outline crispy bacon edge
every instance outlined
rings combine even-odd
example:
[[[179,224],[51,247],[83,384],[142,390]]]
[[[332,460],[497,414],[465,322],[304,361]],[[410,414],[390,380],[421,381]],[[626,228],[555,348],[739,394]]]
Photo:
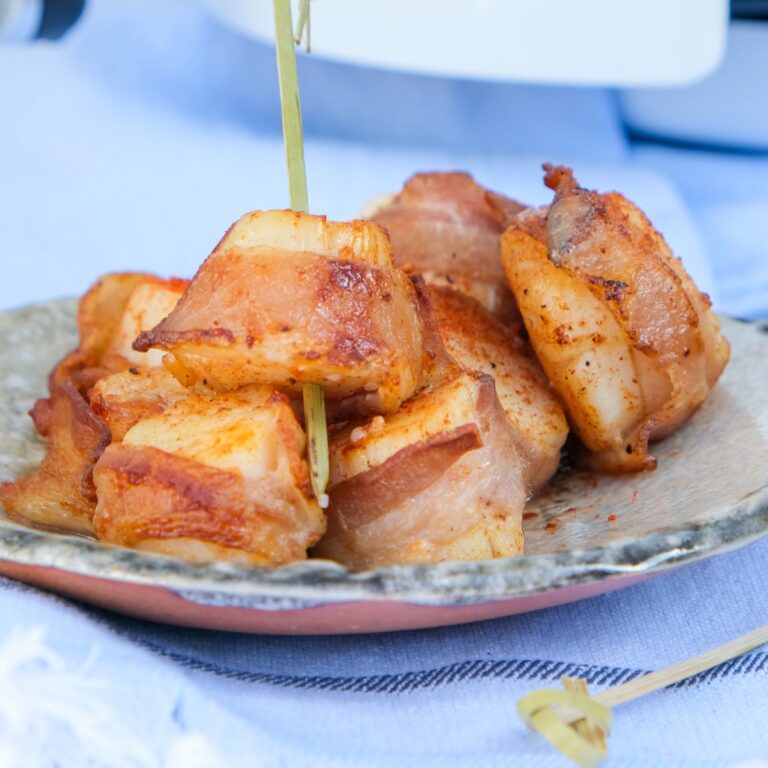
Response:
[[[45,431],[49,440],[47,453],[38,469],[32,474],[15,481],[0,484],[0,498],[10,516],[32,524],[54,529],[84,533],[92,532],[91,522],[96,502],[96,493],[93,481],[93,467],[111,441],[111,435],[107,427],[93,412],[74,386],[68,382],[57,386],[49,400],[38,401],[33,409],[36,420]]]

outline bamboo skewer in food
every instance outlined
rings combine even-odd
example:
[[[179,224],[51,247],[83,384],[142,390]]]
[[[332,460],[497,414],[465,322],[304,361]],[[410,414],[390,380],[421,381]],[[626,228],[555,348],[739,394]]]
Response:
[[[527,694],[517,702],[518,713],[527,724],[546,738],[559,750],[583,768],[595,766],[608,755],[605,737],[609,734],[612,718],[611,708],[631,701],[691,677],[755,649],[768,642],[768,624],[715,648],[677,664],[607,689],[594,696],[588,694],[585,681],[579,678],[563,677],[562,681],[566,690],[544,689]]]
[[[294,39],[292,24],[290,0],[273,0],[274,8],[276,53],[281,105],[283,131],[291,209],[301,212],[308,212],[308,195],[304,157],[302,121],[294,45],[300,42],[302,35],[306,33],[307,47],[309,51],[309,0],[303,0],[297,32],[298,39]],[[326,489],[329,477],[328,441],[324,394],[321,385],[306,382],[303,386],[303,402],[308,444],[308,455],[312,489],[322,508],[327,505]]]

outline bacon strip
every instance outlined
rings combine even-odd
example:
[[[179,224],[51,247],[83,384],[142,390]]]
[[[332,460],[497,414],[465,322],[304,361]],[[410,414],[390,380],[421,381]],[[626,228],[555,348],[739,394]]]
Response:
[[[238,472],[219,469],[147,446],[116,444],[109,447],[97,465],[94,475],[100,501],[94,519],[95,532],[102,540],[125,546],[172,554],[194,561],[233,559],[258,564],[282,564],[305,558],[307,547],[315,543],[323,528],[317,524],[322,519],[314,507],[308,505],[298,490],[291,490],[268,475],[248,480]]]
[[[427,489],[467,452],[481,447],[483,443],[476,424],[467,424],[460,427],[435,435],[415,444],[403,448],[380,465],[333,487],[333,508],[336,518],[344,520],[344,526],[348,528],[369,523],[401,505],[411,497]]]
[[[414,175],[392,201],[374,213],[371,218],[384,226],[389,234],[396,263],[408,271],[423,274],[428,283],[451,286],[476,298],[488,309],[504,319],[514,318],[517,312],[505,283],[499,257],[500,237],[507,223],[525,207],[519,203],[480,186],[467,173],[453,172],[449,173],[424,173]]]
[[[0,484],[0,498],[9,516],[34,525],[67,532],[92,533],[92,519],[96,502],[96,496],[92,475],[94,465],[110,442],[110,432],[104,424],[91,410],[72,384],[64,383],[56,388],[44,408],[46,412],[44,419],[40,416],[42,405],[36,404],[39,422],[44,424],[49,441],[47,453],[41,465],[33,474],[15,481]]]

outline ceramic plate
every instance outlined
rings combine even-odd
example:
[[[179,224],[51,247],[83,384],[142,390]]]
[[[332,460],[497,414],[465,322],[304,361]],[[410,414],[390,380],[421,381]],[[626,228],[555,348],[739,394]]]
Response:
[[[183,625],[240,631],[302,634],[377,631],[444,625],[513,614],[568,602],[622,587],[677,566],[746,544],[768,532],[768,326],[725,320],[723,329],[734,347],[732,361],[711,397],[685,427],[655,448],[660,467],[654,472],[614,478],[565,474],[525,511],[526,555],[516,558],[419,566],[399,566],[354,574],[329,561],[313,560],[273,570],[222,563],[197,567],[166,557],[105,545],[92,540],[28,529],[0,517],[0,573],[127,614]],[[0,314],[0,479],[13,478],[33,470],[45,451],[26,412],[44,391],[47,373],[56,360],[76,344],[74,301],[58,301]]]

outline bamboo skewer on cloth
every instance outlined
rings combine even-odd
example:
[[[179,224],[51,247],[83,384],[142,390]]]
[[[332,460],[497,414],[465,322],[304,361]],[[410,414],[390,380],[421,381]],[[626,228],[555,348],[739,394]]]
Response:
[[[652,672],[625,683],[607,689],[594,696],[589,696],[584,679],[562,677],[565,690],[545,689],[527,694],[517,702],[518,712],[527,725],[548,739],[556,748],[583,768],[594,766],[607,756],[606,737],[610,731],[612,716],[611,707],[620,705],[688,678],[755,649],[768,642],[768,626],[764,626],[711,650],[662,670]]]
[[[308,195],[304,157],[301,111],[294,45],[300,43],[302,35],[306,35],[307,47],[309,51],[309,0],[302,0],[296,40],[293,33],[290,0],[273,0],[275,27],[275,39],[285,152],[288,175],[291,209],[302,212],[308,212]],[[328,502],[325,492],[329,477],[328,442],[324,395],[320,385],[309,383],[303,385],[303,401],[308,443],[308,454],[312,489],[321,507],[326,507]]]

